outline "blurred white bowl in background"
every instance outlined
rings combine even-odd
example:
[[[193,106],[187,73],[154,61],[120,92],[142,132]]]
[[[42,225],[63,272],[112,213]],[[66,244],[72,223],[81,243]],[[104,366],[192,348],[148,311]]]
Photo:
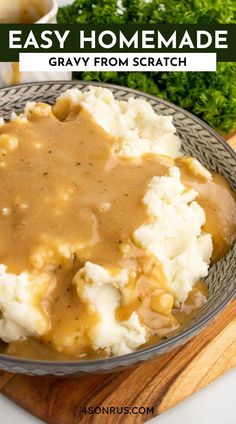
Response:
[[[56,23],[57,21],[58,2],[54,0],[0,0],[0,22],[16,23],[24,19],[26,23],[30,15],[33,21],[35,17],[35,23]],[[3,62],[0,65],[0,85],[13,85],[28,82],[53,80],[70,80],[72,76],[71,72],[19,72],[19,63]],[[69,0],[58,1],[60,5],[73,2]]]

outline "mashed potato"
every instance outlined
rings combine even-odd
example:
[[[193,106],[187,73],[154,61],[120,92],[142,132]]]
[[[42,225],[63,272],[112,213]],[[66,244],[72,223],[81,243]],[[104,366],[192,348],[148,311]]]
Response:
[[[56,283],[49,274],[45,273],[38,275],[30,275],[27,271],[18,275],[7,273],[5,265],[0,265],[0,337],[3,341],[8,342],[23,339],[29,336],[39,336],[45,334],[50,328],[50,319],[47,313],[46,299],[48,299]]]
[[[105,131],[113,136],[117,137],[117,144],[115,147],[115,153],[122,157],[139,157],[144,154],[153,153],[166,155],[172,157],[178,156],[180,152],[180,141],[178,137],[175,133],[175,128],[173,124],[171,116],[167,116],[157,115],[151,105],[146,100],[130,98],[126,101],[119,101],[115,99],[111,91],[107,89],[98,87],[91,87],[85,91],[81,91],[75,88],[68,90],[58,98],[58,99],[53,111],[57,114],[58,107],[60,110],[62,103],[66,105],[68,114],[76,105],[80,105],[90,112],[96,121]]]
[[[143,218],[123,239],[123,228],[116,228],[118,247],[123,253],[115,265],[102,260],[88,260],[101,240],[100,225],[108,226],[112,211],[117,205],[107,193],[107,180],[98,165],[102,185],[88,201],[85,193],[96,173],[92,175],[93,157],[99,158],[99,150],[87,157],[85,152],[84,158],[89,162],[83,172],[87,179],[83,186],[77,176],[81,165],[76,139],[71,188],[66,180],[59,181],[58,186],[42,198],[46,207],[55,212],[55,218],[62,216],[63,226],[67,225],[65,217],[68,210],[77,210],[73,202],[74,196],[81,192],[84,220],[77,220],[81,225],[76,227],[82,232],[82,225],[90,219],[90,230],[80,240],[66,239],[65,234],[52,237],[42,231],[37,237],[38,243],[30,250],[29,260],[32,272],[25,269],[18,275],[8,272],[6,265],[0,265],[0,339],[6,342],[18,341],[31,336],[39,338],[48,334],[53,325],[50,313],[50,299],[57,282],[56,272],[63,268],[65,278],[69,275],[71,288],[80,304],[85,304],[98,315],[99,319],[95,326],[89,330],[88,338],[94,351],[105,351],[107,355],[121,355],[134,351],[148,341],[150,334],[161,335],[170,328],[177,329],[178,324],[172,314],[173,305],[179,305],[186,300],[196,282],[207,275],[213,248],[211,234],[205,230],[206,214],[198,202],[198,192],[184,183],[180,167],[175,159],[181,155],[181,144],[170,116],[158,116],[148,101],[130,98],[126,101],[117,101],[109,89],[90,86],[85,92],[74,88],[60,95],[54,106],[31,102],[26,105],[24,113],[19,115],[12,114],[11,123],[15,123],[18,132],[29,123],[33,133],[31,120],[33,115],[43,120],[48,118],[59,125],[58,137],[67,122],[73,121],[76,111],[85,109],[99,127],[103,134],[113,136],[114,142],[109,149],[109,155],[123,165],[129,163],[137,165],[137,158],[144,162],[146,158],[162,156],[164,173],[156,173],[156,162],[152,165],[155,172],[144,181],[143,189],[138,199]],[[52,343],[59,352],[77,350],[80,328],[74,323],[68,330],[60,333],[61,339]],[[193,179],[198,178],[201,184],[212,181],[212,174],[194,158],[180,158]],[[0,136],[0,150],[5,151],[3,170],[9,156],[19,147],[20,140],[3,132]],[[49,158],[53,156],[52,148],[45,147],[48,127],[42,127],[33,141],[36,148],[33,154],[39,154],[36,150],[44,149]],[[117,310],[127,305],[131,309],[127,318],[117,319]],[[3,203],[1,219],[7,219],[15,208]],[[155,264],[149,276],[141,262],[142,257]],[[49,172],[43,172],[46,183],[50,187],[49,175],[55,171],[49,161],[51,167]],[[68,152],[62,151],[57,163],[61,165]],[[73,295],[66,292],[67,306],[71,307],[69,301]],[[105,241],[109,239],[110,234],[107,230]],[[124,189],[119,194],[128,196]],[[47,219],[40,209],[45,224]],[[18,210],[21,220],[24,212]],[[167,157],[165,169],[163,156]],[[0,119],[0,125],[4,127],[4,121]],[[70,168],[67,164],[66,178]]]
[[[115,312],[121,302],[124,288],[127,284],[129,279],[127,270],[124,269],[117,272],[113,275],[105,268],[89,262],[86,262],[85,266],[76,274],[73,281],[77,288],[78,296],[84,301],[89,303],[98,313],[100,317],[100,321],[96,327],[90,332],[90,336],[94,350],[103,349],[110,355],[121,355],[131,352],[144,343],[147,339],[147,331],[140,323],[138,315],[134,311],[128,320],[122,322],[118,322],[115,316]]]
[[[135,242],[143,249],[147,250],[147,254],[153,254],[162,266],[167,284],[175,299],[180,302],[185,301],[194,284],[201,278],[207,276],[209,263],[212,252],[212,242],[210,234],[204,234],[201,229],[205,221],[205,213],[195,200],[197,192],[191,189],[187,190],[180,180],[180,173],[177,167],[172,167],[169,172],[169,176],[152,178],[143,201],[147,208],[152,223],[144,224],[134,232],[133,237]],[[95,350],[100,348],[105,349],[111,354],[118,355],[130,352],[145,342],[148,332],[147,327],[142,325],[139,320],[138,314],[134,312],[127,321],[118,323],[115,317],[116,310],[126,296],[126,289],[129,279],[128,271],[124,269],[112,276],[104,267],[87,262],[83,268],[78,272],[74,279],[79,297],[90,304],[99,314],[102,320],[91,334],[92,343]],[[134,289],[133,296],[138,296]]]
[[[194,284],[201,278],[206,276],[208,272],[208,268],[213,248],[210,234],[205,234],[201,229],[205,222],[205,215],[204,211],[195,200],[197,196],[197,192],[192,189],[187,189],[181,182],[180,177],[180,173],[177,167],[172,167],[169,172],[169,176],[157,177],[153,177],[148,186],[148,189],[143,201],[147,208],[149,215],[154,218],[151,223],[144,224],[134,232],[133,238],[142,248],[146,249],[150,252],[162,263],[169,288],[173,291],[176,299],[180,302],[185,301]]]

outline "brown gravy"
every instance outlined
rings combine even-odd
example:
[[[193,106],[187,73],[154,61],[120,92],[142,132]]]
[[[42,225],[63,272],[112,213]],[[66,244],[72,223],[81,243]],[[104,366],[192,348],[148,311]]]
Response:
[[[213,263],[225,255],[232,245],[235,239],[236,223],[236,211],[235,204],[236,196],[230,189],[228,184],[224,177],[216,173],[213,173],[212,181],[204,182],[200,179],[196,179],[188,170],[182,160],[178,159],[175,163],[180,167],[184,183],[194,188],[199,194],[197,201],[204,210],[206,215],[206,223],[204,227],[204,230],[212,235],[214,249],[212,259]]]
[[[39,104],[40,113],[32,112],[28,123],[13,121],[0,128],[0,134],[8,134],[19,140],[16,149],[9,152],[1,148],[0,169],[0,211],[7,209],[8,213],[0,218],[0,263],[6,264],[9,271],[17,274],[26,269],[30,271],[41,266],[37,255],[38,249],[50,249],[54,254],[53,258],[56,271],[57,283],[51,307],[52,330],[41,341],[32,339],[11,343],[1,349],[6,353],[17,356],[46,359],[77,359],[86,355],[86,357],[103,356],[103,352],[93,352],[86,340],[86,330],[96,323],[98,318],[95,314],[91,314],[79,300],[71,283],[71,278],[86,260],[103,265],[110,264],[115,266],[122,263],[123,258],[121,245],[128,240],[131,245],[130,235],[148,218],[142,200],[148,184],[153,175],[165,175],[174,163],[172,159],[162,156],[145,156],[141,162],[111,157],[111,147],[115,140],[98,127],[89,114],[82,108],[62,121],[58,119],[59,113],[50,111],[49,105]],[[236,237],[236,204],[234,195],[223,177],[214,174],[211,182],[193,176],[186,166],[182,158],[175,161],[180,168],[184,183],[195,188],[199,193],[198,201],[206,211],[206,220],[205,229],[213,234],[214,252],[214,261],[226,254]],[[206,300],[206,287],[200,283],[193,290],[182,309],[173,311],[174,318],[182,329]],[[85,342],[77,354],[55,352],[52,346],[69,331],[72,332],[84,327]],[[74,246],[69,263],[63,263],[64,259],[58,253],[56,246],[67,243]],[[161,338],[154,335],[149,342],[157,342]],[[130,315],[135,305],[131,305],[126,314]]]
[[[6,23],[31,24],[36,22],[49,12],[48,3],[44,0],[1,0],[0,9],[0,24]]]
[[[11,64],[12,72],[11,85],[13,85],[20,84],[21,80],[20,76],[19,63],[17,62],[12,62]]]

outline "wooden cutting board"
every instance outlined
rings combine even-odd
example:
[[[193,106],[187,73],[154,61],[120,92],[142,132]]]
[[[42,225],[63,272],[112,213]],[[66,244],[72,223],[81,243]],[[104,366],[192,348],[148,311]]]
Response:
[[[166,411],[210,383],[236,365],[236,298],[216,320],[196,337],[185,345],[157,358],[131,369],[118,373],[85,377],[64,379],[53,377],[34,377],[0,371],[0,392],[35,416],[50,424],[106,423],[111,424],[143,423]],[[153,408],[153,413],[143,414],[119,414],[103,415],[84,413],[86,407],[115,407],[121,408],[129,406]],[[236,135],[228,142],[236,149]]]

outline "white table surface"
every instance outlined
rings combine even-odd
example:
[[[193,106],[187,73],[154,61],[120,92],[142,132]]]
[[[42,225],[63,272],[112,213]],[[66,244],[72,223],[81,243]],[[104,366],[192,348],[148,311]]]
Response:
[[[161,416],[155,418],[150,421],[150,424],[223,424],[236,424],[236,369],[235,369],[219,379],[207,388],[196,394],[176,407]],[[43,422],[37,419],[29,414],[1,395],[0,396],[0,424],[6,424],[10,423],[19,424],[39,424]],[[72,0],[58,0],[59,5],[72,2]]]

